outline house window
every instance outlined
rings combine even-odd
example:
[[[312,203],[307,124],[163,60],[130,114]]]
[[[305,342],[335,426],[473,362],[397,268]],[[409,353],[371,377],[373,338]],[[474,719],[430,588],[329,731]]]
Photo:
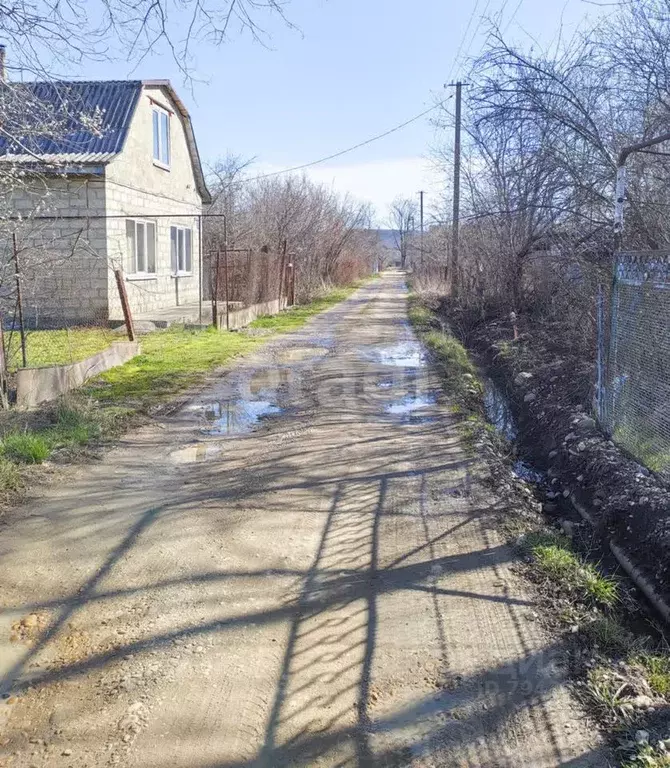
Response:
[[[168,112],[160,108],[153,106],[153,158],[156,163],[168,167],[170,163],[170,117]]]
[[[146,221],[127,219],[126,225],[127,250],[131,273],[136,275],[149,274],[155,274],[156,270],[155,253],[155,223]]]
[[[170,230],[171,242],[171,261],[173,274],[190,274],[192,271],[192,233],[191,229],[176,226],[172,226]]]

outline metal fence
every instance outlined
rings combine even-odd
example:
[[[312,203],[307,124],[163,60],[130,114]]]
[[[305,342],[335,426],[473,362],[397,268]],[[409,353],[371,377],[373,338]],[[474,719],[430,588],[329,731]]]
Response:
[[[596,407],[602,425],[615,442],[652,470],[670,479],[670,253],[654,251],[616,254],[611,293],[601,293],[598,310],[598,380],[596,390]]]

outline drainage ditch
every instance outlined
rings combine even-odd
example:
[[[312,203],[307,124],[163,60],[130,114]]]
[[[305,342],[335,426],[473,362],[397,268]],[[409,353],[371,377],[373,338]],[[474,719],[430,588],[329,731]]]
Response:
[[[606,572],[614,572],[618,565],[628,576],[647,601],[650,608],[670,624],[670,606],[620,548],[609,539],[601,541],[594,552],[593,546],[596,533],[593,517],[568,489],[561,489],[557,478],[533,465],[532,458],[525,455],[514,460],[513,474],[533,486],[537,497],[542,501],[543,512],[558,523],[565,534],[574,541],[580,528],[589,534],[581,543],[586,545],[589,559],[593,560],[596,553],[598,565]],[[487,419],[515,451],[520,436],[518,426],[507,397],[493,380],[485,374],[479,373],[484,389],[484,406]],[[584,550],[579,541],[575,541],[577,548]],[[637,623],[632,619],[631,624]]]

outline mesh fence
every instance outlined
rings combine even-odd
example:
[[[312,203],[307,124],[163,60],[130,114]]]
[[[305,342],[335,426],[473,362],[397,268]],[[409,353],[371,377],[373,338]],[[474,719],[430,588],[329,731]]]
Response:
[[[619,253],[616,261],[611,296],[602,298],[599,328],[600,353],[598,406],[603,426],[617,443],[650,469],[670,479],[670,254],[661,252]]]

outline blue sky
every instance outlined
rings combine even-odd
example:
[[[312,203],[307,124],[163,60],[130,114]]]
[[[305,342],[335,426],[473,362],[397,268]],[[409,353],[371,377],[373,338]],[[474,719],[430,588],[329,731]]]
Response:
[[[563,23],[563,34],[569,36],[594,7],[578,0],[424,0],[410,4],[401,0],[291,0],[285,13],[300,30],[289,29],[278,18],[260,18],[269,34],[267,49],[246,34],[236,35],[222,47],[200,45],[195,63],[196,81],[188,86],[166,50],[147,57],[134,72],[127,64],[95,63],[86,67],[86,78],[170,78],[178,89],[191,112],[202,157],[206,164],[229,151],[256,160],[255,171],[265,172],[305,163],[343,149],[394,126],[432,105],[437,94],[444,95],[443,82],[460,74],[456,54],[476,54],[483,40],[482,12],[489,16],[502,13],[502,25],[512,38],[529,40],[531,36],[544,45],[554,40]],[[310,171],[312,178],[375,204],[379,223],[384,220],[388,203],[397,194],[415,194],[420,187],[426,189],[428,208],[436,200],[440,179],[430,168],[429,151],[438,138],[427,117],[386,138]]]

